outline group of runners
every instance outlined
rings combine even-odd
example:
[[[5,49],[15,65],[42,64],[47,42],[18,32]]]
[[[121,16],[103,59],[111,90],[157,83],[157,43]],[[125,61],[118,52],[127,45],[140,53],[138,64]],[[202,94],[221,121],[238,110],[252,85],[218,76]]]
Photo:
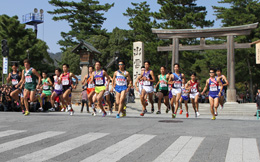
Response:
[[[135,89],[139,92],[142,106],[142,111],[140,115],[144,116],[147,111],[147,98],[149,99],[151,106],[151,112],[154,113],[154,106],[153,95],[155,91],[158,98],[158,110],[155,114],[161,114],[161,107],[162,99],[166,107],[166,114],[172,109],[172,118],[175,118],[179,107],[184,100],[186,111],[186,117],[189,117],[189,113],[187,104],[190,97],[195,114],[195,118],[199,116],[199,105],[198,101],[201,89],[199,80],[197,78],[195,73],[191,73],[190,80],[187,81],[185,75],[179,71],[180,67],[179,64],[174,64],[174,73],[166,73],[166,67],[162,66],[160,68],[160,75],[158,75],[158,81],[156,84],[156,79],[154,73],[150,68],[150,61],[145,61],[140,74],[135,81]],[[20,105],[25,107],[25,112],[22,106],[22,110],[25,116],[30,115],[28,100],[34,101],[36,96],[36,89],[42,89],[40,106],[39,110],[43,110],[43,102],[46,98],[51,102],[52,108],[49,109],[55,111],[54,106],[55,98],[59,97],[61,103],[62,111],[68,111],[71,116],[75,113],[71,105],[71,94],[72,90],[77,88],[78,83],[78,79],[73,73],[69,72],[69,64],[63,64],[62,69],[58,68],[55,69],[55,74],[51,80],[48,76],[46,72],[42,72],[42,76],[30,65],[30,61],[27,59],[23,61],[25,69],[20,72],[19,73],[17,64],[13,64],[12,71],[8,76],[7,81],[11,81],[12,87],[11,97]],[[82,85],[84,85],[87,92],[88,103],[93,110],[92,115],[96,117],[96,107],[100,108],[100,112],[103,112],[103,117],[107,116],[107,113],[103,106],[104,100],[108,105],[109,109],[109,113],[112,113],[112,105],[109,98],[111,92],[115,91],[116,104],[119,108],[115,118],[118,118],[126,116],[126,105],[125,101],[126,95],[133,83],[130,75],[125,69],[125,62],[121,60],[118,63],[118,70],[113,73],[113,77],[110,77],[107,73],[105,68],[101,68],[101,62],[97,61],[95,62],[95,66],[89,66],[89,71],[82,81]],[[210,69],[210,78],[206,80],[206,84],[201,94],[203,95],[209,86],[209,96],[210,108],[212,115],[212,119],[215,120],[218,114],[217,109],[220,102],[221,108],[223,108],[224,100],[224,91],[223,86],[227,86],[228,84],[227,78],[221,74],[221,69]],[[74,85],[72,81],[72,77],[76,80]],[[111,81],[112,88],[108,89]],[[96,101],[98,105],[94,105]],[[182,114],[182,108],[180,112]]]
[[[186,117],[189,117],[188,105],[187,104],[190,97],[195,114],[195,118],[200,115],[199,110],[199,96],[204,94],[209,86],[209,96],[210,108],[212,116],[212,120],[215,120],[218,113],[217,109],[220,103],[222,110],[224,105],[224,91],[223,87],[228,85],[228,81],[226,77],[222,75],[222,71],[220,68],[216,69],[209,69],[209,79],[207,79],[205,86],[202,92],[200,93],[201,90],[200,83],[196,76],[195,72],[191,73],[189,80],[187,82],[185,75],[180,72],[180,67],[178,63],[174,64],[174,73],[166,73],[166,67],[162,66],[160,68],[160,75],[158,75],[158,81],[155,85],[155,77],[154,73],[150,68],[150,62],[145,60],[143,68],[141,66],[141,74],[137,78],[135,82],[135,87],[138,92],[139,90],[142,107],[142,111],[140,115],[143,116],[147,111],[146,107],[147,105],[147,98],[149,99],[151,106],[151,113],[155,112],[154,111],[153,93],[156,92],[156,96],[158,97],[158,110],[155,114],[161,114],[161,103],[163,99],[166,109],[166,114],[172,109],[172,118],[176,117],[178,110],[181,105],[182,101],[184,101],[186,110]],[[181,109],[180,114],[184,111]]]

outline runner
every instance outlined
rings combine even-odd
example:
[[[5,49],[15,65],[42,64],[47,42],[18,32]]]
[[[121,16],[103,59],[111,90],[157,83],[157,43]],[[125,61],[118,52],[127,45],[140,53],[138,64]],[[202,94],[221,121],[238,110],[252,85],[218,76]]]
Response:
[[[178,63],[175,63],[174,66],[174,71],[175,71],[174,73],[170,75],[168,84],[172,84],[172,94],[171,105],[175,104],[175,110],[173,105],[172,110],[172,118],[175,118],[176,116],[176,114],[178,110],[179,105],[179,101],[181,97],[181,92],[182,80],[186,81],[185,80],[185,76],[184,74],[179,72],[179,68],[180,68]]]
[[[46,104],[46,100],[45,97],[47,97],[47,100],[50,101],[50,97],[52,93],[51,91],[51,87],[53,84],[50,78],[48,76],[47,78],[47,74],[46,72],[42,72],[42,78],[43,76],[42,83],[42,88],[41,99],[39,111],[43,111],[43,102],[44,100]],[[50,107],[50,111],[54,111],[56,110],[52,107],[51,109]]]
[[[141,79],[138,77],[137,77],[135,83],[135,87],[137,92],[138,91],[141,97],[143,86],[143,80],[139,80]],[[146,107],[148,105],[147,98],[147,94],[145,94],[145,101]],[[142,66],[141,69],[141,73],[145,71],[145,66]],[[145,114],[147,111],[148,110],[145,110]]]
[[[20,82],[25,84],[24,89],[24,103],[26,110],[24,114],[26,116],[30,114],[29,109],[28,100],[27,96],[30,96],[30,101],[34,101],[36,96],[35,94],[36,92],[36,88],[38,89],[41,83],[41,77],[37,71],[32,67],[30,67],[30,62],[27,58],[26,60],[25,58],[24,63],[25,68],[22,72],[22,78]],[[30,107],[33,106],[33,102],[30,102]],[[20,89],[22,89],[23,88],[23,84],[21,84]],[[38,85],[36,82],[37,76],[38,78]]]
[[[12,68],[12,72],[10,73],[9,74],[7,78],[7,83],[9,83],[11,81],[12,86],[12,90],[10,94],[10,95],[21,108],[21,109],[24,114],[23,101],[24,99],[23,96],[22,92],[24,92],[20,89],[19,88],[22,83],[20,82],[21,80],[22,73],[18,71],[18,65],[17,63],[13,63]],[[20,99],[19,101],[19,97],[20,95]]]
[[[194,71],[191,75],[191,80],[188,81],[186,87],[187,88],[188,88],[190,93],[190,97],[194,111],[195,111],[195,117],[196,117],[200,116],[199,111],[199,102],[198,104],[199,96],[199,90],[201,90],[200,84],[199,80],[196,79],[196,74]]]
[[[60,81],[60,77],[62,70],[60,68],[56,68],[55,71],[55,76],[53,76],[54,82],[54,90],[51,96],[51,100],[52,108],[54,108],[55,99],[58,95],[60,102],[61,100],[61,104],[62,110],[60,111],[64,111],[65,110],[67,105],[66,104],[63,97],[63,87],[61,82]]]
[[[203,95],[207,89],[208,86],[209,88],[209,98],[211,113],[213,117],[212,116],[212,120],[215,120],[217,115],[218,115],[217,110],[217,109],[219,105],[219,97],[221,96],[222,88],[223,90],[222,81],[221,83],[220,78],[215,77],[215,70],[211,68],[210,71],[210,77],[211,78],[207,79],[206,84],[204,88],[202,93],[201,94]],[[221,87],[219,91],[218,86],[220,86]],[[214,113],[214,109],[215,107],[215,111]]]
[[[173,96],[172,93],[172,85],[168,83],[168,88],[169,96],[168,94],[169,102],[168,100],[169,104],[169,109],[166,109],[166,113],[168,113],[171,109],[173,106],[173,102],[171,102],[172,96]],[[173,72],[168,72],[169,77],[172,73]]]
[[[101,64],[98,60],[95,64],[95,70],[96,71],[92,72],[92,82],[94,82],[95,86],[95,91],[96,95],[93,98],[92,109],[94,110],[93,114],[95,117],[96,113],[94,112],[96,112],[94,103],[96,99],[98,101],[98,105],[101,110],[103,111],[103,116],[104,118],[107,114],[103,107],[102,100],[105,92],[109,85],[108,83],[106,87],[105,84],[105,77],[107,77],[108,81],[109,82],[110,82],[110,78],[108,74],[103,70],[101,70]]]
[[[130,88],[131,86],[131,78],[128,72],[126,71],[125,70],[125,62],[121,60],[120,59],[118,66],[119,64],[119,70],[115,71],[113,76],[112,83],[112,87],[114,87],[114,88],[116,92],[116,104],[119,105],[118,112],[116,116],[116,118],[120,118],[120,112],[122,112],[122,117],[126,116],[126,112],[123,109],[123,108],[125,105],[125,99],[127,90],[129,85]],[[110,90],[112,91],[114,89]]]
[[[107,77],[105,77],[105,82],[106,90],[104,94],[104,101],[108,104],[109,108],[109,115],[113,113],[112,109],[112,105],[110,99],[110,93],[109,89],[112,89],[112,87],[110,87],[110,81],[112,81],[112,79],[109,75],[110,80],[109,82]],[[102,69],[107,73],[107,69],[105,68]],[[100,109],[100,114],[102,112]]]
[[[223,109],[224,107],[224,100],[225,92],[224,87],[229,85],[229,83],[225,75],[222,75],[222,70],[221,68],[217,68],[216,71],[217,77],[221,79],[220,80],[222,83],[223,87],[220,98],[219,97],[219,102],[221,106],[220,109]],[[221,88],[219,85],[219,89]]]
[[[69,65],[67,64],[63,64],[63,73],[60,77],[59,84],[62,83],[63,87],[63,97],[65,101],[68,106],[69,115],[73,115],[74,113],[74,111],[71,106],[71,95],[72,89],[76,89],[76,88],[78,84],[78,79],[74,74],[69,72]],[[72,78],[76,79],[76,83],[75,86],[72,84]]]
[[[158,98],[158,112],[157,110],[156,114],[161,114],[161,100],[164,99],[164,103],[166,106],[166,112],[169,108],[169,100],[168,93],[169,95],[168,86],[168,82],[169,76],[170,75],[166,74],[166,68],[165,66],[161,66],[160,70],[161,74],[159,75],[158,76],[158,80],[159,80],[155,87],[156,89],[159,84],[159,88],[157,94],[156,94]]]
[[[152,106],[151,109],[152,114],[154,111],[153,98],[152,100],[153,94],[153,90],[154,90],[153,86],[153,82],[155,82],[155,79],[153,71],[149,69],[150,65],[150,62],[148,61],[144,61],[145,67],[145,71],[141,72],[141,74],[142,75],[138,76],[138,80],[142,80],[143,82],[143,87],[142,92],[140,98],[141,98],[141,102],[143,106],[142,113],[139,115],[143,116],[146,112],[146,106],[145,99],[146,101],[145,95],[148,94],[149,100]]]
[[[89,69],[88,75],[85,76],[82,82],[82,85],[86,85],[87,87],[87,93],[89,105],[90,107],[93,103],[93,97],[95,94],[95,85],[93,81],[93,77],[92,74],[94,70],[94,67],[93,66],[89,66],[88,71]],[[94,111],[93,113],[95,113]]]
[[[189,116],[188,106],[189,96],[189,90],[186,89],[185,80],[182,80],[182,87],[181,88],[182,92],[180,100],[180,107],[182,110],[182,101],[184,101],[186,112],[186,118],[190,117]],[[183,112],[179,113],[182,114],[182,113]]]

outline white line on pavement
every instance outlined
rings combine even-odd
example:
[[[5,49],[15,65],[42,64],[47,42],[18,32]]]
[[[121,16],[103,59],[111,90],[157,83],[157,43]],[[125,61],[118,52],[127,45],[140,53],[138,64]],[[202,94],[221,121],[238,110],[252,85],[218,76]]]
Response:
[[[141,146],[156,136],[152,135],[149,135],[135,134],[131,136],[109,147],[104,150],[97,153],[83,160],[83,162],[96,161],[107,161],[112,162],[117,161]]]
[[[16,134],[24,132],[27,132],[24,130],[7,130],[5,131],[1,131],[0,134],[0,138],[3,137]]]

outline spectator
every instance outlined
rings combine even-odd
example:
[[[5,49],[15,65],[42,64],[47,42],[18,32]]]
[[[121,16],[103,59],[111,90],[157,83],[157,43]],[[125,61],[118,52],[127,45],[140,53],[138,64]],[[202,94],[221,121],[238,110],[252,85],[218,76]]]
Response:
[[[256,102],[257,110],[260,110],[260,89],[258,89],[258,91],[256,95]],[[256,112],[255,117],[257,114]],[[260,116],[260,115],[259,114],[259,116]]]
[[[89,113],[91,112],[89,110],[88,99],[87,91],[86,88],[87,90],[86,86],[83,86],[82,88],[82,92],[80,96],[81,96],[82,100],[82,104],[81,113],[83,112],[84,105],[86,104],[88,114]]]

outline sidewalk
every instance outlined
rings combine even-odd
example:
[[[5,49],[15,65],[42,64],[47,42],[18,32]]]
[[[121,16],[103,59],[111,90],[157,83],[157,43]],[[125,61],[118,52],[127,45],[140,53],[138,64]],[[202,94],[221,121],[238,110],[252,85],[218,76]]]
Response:
[[[246,103],[244,104],[225,104],[223,109],[222,110],[218,109],[218,114],[217,119],[224,119],[243,120],[256,120],[256,118],[254,115],[256,111],[256,107],[255,103]],[[173,113],[169,112],[167,115],[165,112],[166,108],[167,107],[163,104],[162,103],[161,114],[156,114],[156,113],[158,109],[157,103],[153,104],[155,109],[154,113],[151,113],[151,107],[150,102],[147,107],[148,114],[147,112],[144,117],[145,118],[147,117],[152,118],[150,117],[155,118],[157,117],[162,118],[167,118],[171,119],[171,114]],[[140,102],[141,101],[137,99],[136,98],[135,103],[128,103],[127,106],[127,116],[132,117],[140,117],[139,113],[140,114],[142,110],[142,106]],[[206,118],[208,119],[212,117],[210,111],[210,107],[209,103],[200,103],[199,106],[199,111],[201,115],[197,118]],[[186,118],[186,115],[185,106],[183,103],[183,110],[184,110],[182,115],[179,114],[179,110],[176,119],[182,119]],[[189,103],[188,105],[190,117],[188,118],[195,118],[195,114],[191,104]],[[75,113],[80,113],[81,106],[72,105],[75,111]],[[115,112],[111,115],[115,116],[116,112]],[[86,112],[86,108],[84,108],[84,112]]]

